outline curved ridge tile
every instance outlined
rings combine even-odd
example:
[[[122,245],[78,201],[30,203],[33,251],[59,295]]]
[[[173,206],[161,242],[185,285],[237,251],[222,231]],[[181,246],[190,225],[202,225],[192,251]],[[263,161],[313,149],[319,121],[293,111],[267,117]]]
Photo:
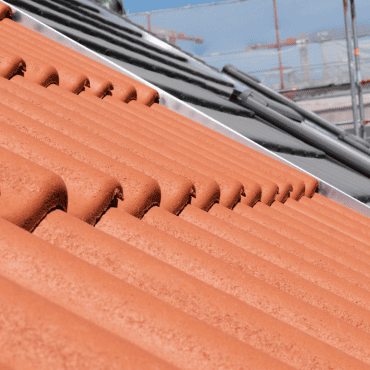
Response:
[[[135,132],[131,129],[126,129],[121,126],[117,131],[121,133],[125,133],[125,136],[130,138],[141,145],[141,148],[147,148],[141,151],[141,155],[150,160],[160,160],[159,155],[168,159],[162,165],[175,173],[182,174],[189,177],[195,185],[197,194],[201,193],[197,189],[200,180],[196,181],[199,174],[203,174],[217,183],[221,191],[219,202],[227,207],[231,208],[240,200],[240,196],[244,194],[244,190],[243,183],[229,172],[225,174],[220,170],[214,169],[213,162],[210,166],[209,163],[203,163],[202,158],[193,159],[193,153],[188,151],[187,155],[183,155],[176,151],[166,146],[161,145],[139,133]],[[266,181],[270,185],[268,195],[270,200],[275,195],[278,189],[276,184]],[[191,201],[201,208],[208,209],[210,205],[200,205],[196,197]],[[151,157],[147,156],[148,149],[150,149]],[[250,183],[250,179],[245,179],[246,183]],[[94,98],[90,96],[84,95],[87,98]],[[158,155],[153,155],[154,151]],[[195,176],[194,172],[198,173]]]
[[[284,181],[277,181],[279,185],[276,183],[276,179],[252,168],[246,169],[238,166],[225,160],[219,156],[215,152],[211,153],[204,150],[201,145],[195,145],[185,140],[181,137],[172,133],[177,131],[179,135],[187,134],[176,129],[170,129],[171,125],[175,126],[171,120],[166,123],[162,120],[154,116],[148,115],[145,108],[150,111],[145,105],[139,104],[133,105],[129,104],[122,107],[122,111],[125,114],[129,113],[133,114],[138,118],[133,118],[138,125],[145,127],[145,135],[168,148],[182,154],[185,158],[195,154],[198,161],[210,168],[214,168],[228,176],[239,180],[243,185],[246,198],[242,198],[249,204],[250,198],[255,199],[255,183],[261,187],[261,201],[267,204],[272,204],[278,191],[285,200],[288,196],[291,189],[291,185]],[[104,100],[111,102],[115,100],[106,97]],[[121,102],[117,107],[122,106]],[[109,104],[104,107],[109,108]],[[167,131],[168,127],[170,132]]]
[[[122,188],[116,179],[49,146],[34,138],[3,123],[0,123],[0,145],[5,148],[29,160],[58,174],[64,181],[67,187],[68,195],[68,211],[75,216],[89,223],[94,223],[100,217],[117,198],[122,198]]]
[[[15,75],[18,74],[23,75],[26,70],[26,64],[24,60],[24,59],[15,54],[13,54],[2,48],[0,48],[0,76],[4,78],[9,79]]]
[[[0,103],[0,115],[2,122],[27,134],[45,143],[66,154],[90,165],[116,178],[124,188],[127,193],[127,198],[123,204],[123,208],[139,218],[151,207],[160,203],[161,197],[161,193],[158,183],[153,179],[136,170],[95,151],[64,135],[63,133],[72,133],[71,137],[84,137],[86,141],[90,136],[91,140],[87,142],[93,147],[99,147],[100,140],[84,130],[77,129],[66,122],[55,118],[51,115],[37,115],[37,109],[21,99],[18,99],[15,106],[14,101],[12,106],[15,110],[9,108]],[[176,194],[176,184],[173,184],[174,190],[174,195],[182,196],[185,205],[189,197],[189,186],[182,190],[185,194]],[[48,125],[41,124],[39,121],[30,118],[30,116],[40,120]],[[7,98],[11,99],[11,94],[7,93]],[[126,155],[121,150],[118,155]],[[107,144],[103,143],[107,147],[111,147],[110,143]],[[29,117],[21,113],[29,113]],[[3,102],[9,102],[4,97]],[[32,108],[28,111],[27,112],[27,108]],[[2,92],[0,88],[0,97]]]
[[[59,208],[65,211],[67,210],[67,189],[61,177],[52,172],[5,149],[0,146],[0,186],[1,190],[0,203],[0,217],[12,223],[29,231],[33,230],[49,211],[55,208]]]
[[[139,101],[149,106],[158,100],[159,96],[157,91],[121,73],[115,71],[104,65],[78,53],[64,46],[50,40],[34,31],[27,29],[20,25],[13,22],[7,22],[5,18],[4,26],[10,27],[18,32],[27,34],[29,42],[33,44],[46,45],[49,50],[56,50],[59,54],[61,59],[65,59],[71,61],[71,63],[79,65],[86,71],[91,83],[93,83],[93,79],[88,74],[91,71],[99,75],[103,72],[113,84],[115,88],[113,94],[114,97],[116,92],[120,92],[124,98],[116,97],[120,100],[128,100],[127,95],[132,95],[132,86],[136,88],[138,102]]]
[[[61,61],[61,58],[47,50],[42,48],[37,45],[30,45],[27,39],[23,39],[0,28],[0,34],[5,45],[6,44],[8,49],[13,49],[18,50],[24,55],[31,55],[36,58],[41,58],[55,67],[59,73],[60,81],[59,85],[67,90],[76,94],[80,93],[85,87],[90,87],[89,91],[96,96],[100,98],[104,96],[114,88],[111,82],[105,78],[91,73],[90,75],[94,82],[92,84],[84,71],[85,70],[78,65],[70,63],[66,61]]]
[[[269,157],[264,155],[217,132],[199,124],[175,112],[173,112],[157,104],[152,104],[151,109],[171,117],[192,128],[191,133],[198,136],[202,140],[206,141],[210,144],[223,149],[244,160],[246,154],[277,169],[281,174],[282,177],[284,173],[294,177],[290,180],[293,181],[295,177],[305,182],[305,192],[306,196],[310,197],[314,194],[318,187],[318,183],[316,179],[298,170]],[[271,171],[268,167],[265,171]]]
[[[9,6],[2,2],[0,2],[0,21],[6,18],[12,19],[13,14],[12,10]]]
[[[188,203],[189,192],[192,193],[192,187],[194,183],[196,194],[195,202],[206,209],[219,199],[220,191],[218,184],[212,179],[190,168],[185,167],[160,154],[149,149],[145,145],[148,141],[139,143],[129,138],[140,140],[141,136],[117,123],[106,119],[102,116],[98,116],[95,112],[84,109],[73,103],[68,99],[63,99],[60,95],[52,93],[61,90],[56,86],[50,86],[51,91],[42,88],[23,79],[12,79],[17,85],[12,85],[5,81],[0,81],[0,86],[7,86],[8,90],[37,105],[39,110],[44,108],[59,117],[83,128],[100,137],[100,142],[104,140],[111,156],[115,159],[132,166],[157,179],[163,189],[162,194],[163,201],[166,194],[175,196],[174,192],[179,191],[179,198],[174,202],[165,200],[169,210],[177,213]],[[119,155],[117,150],[126,150],[126,155]],[[178,186],[174,187],[168,179],[173,179]],[[78,136],[79,140],[88,140],[83,136]],[[109,141],[117,145],[108,145]],[[38,114],[46,115],[45,111]],[[69,112],[70,107],[75,112]],[[44,104],[45,99],[50,103]],[[82,113],[82,117],[75,113]],[[239,192],[236,197],[241,197]],[[29,94],[30,90],[35,94]],[[43,124],[49,124],[45,120]],[[101,145],[99,150],[103,150]]]
[[[35,94],[30,94],[29,90],[19,88],[19,86],[11,84],[2,85],[0,80],[0,87],[6,86],[8,90],[19,95],[16,99],[10,93],[6,93],[0,88],[0,95],[9,107],[54,129],[50,131],[39,125],[37,129],[32,129],[36,137],[75,157],[116,177],[127,190],[127,199],[122,206],[140,218],[151,205],[159,203],[159,187],[154,178],[159,181],[162,191],[161,201],[167,209],[178,213],[188,202],[193,190],[193,185],[189,180],[180,175],[175,174],[127,150],[123,147],[111,142],[105,138],[112,139],[119,144],[128,142],[123,137],[92,122],[69,112],[60,106]],[[35,127],[36,123],[31,121],[25,121],[23,126],[20,118],[17,127]],[[58,141],[58,135],[54,130],[62,132]],[[48,106],[48,110],[43,110],[44,106]],[[134,207],[141,204],[138,210]],[[28,102],[18,97],[26,98]],[[37,106],[29,103],[34,102]]]

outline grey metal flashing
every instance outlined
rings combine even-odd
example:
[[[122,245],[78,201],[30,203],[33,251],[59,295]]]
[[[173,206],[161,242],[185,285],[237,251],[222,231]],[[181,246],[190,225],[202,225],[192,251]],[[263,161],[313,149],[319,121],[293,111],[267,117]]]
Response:
[[[107,66],[117,71],[125,74],[140,82],[157,90],[160,95],[160,104],[172,110],[205,126],[226,136],[261,153],[299,170],[317,179],[319,183],[319,193],[351,209],[370,217],[370,207],[339,190],[335,187],[320,179],[276,154],[268,150],[214,119],[169,94],[163,90],[157,87],[107,59],[97,53],[90,50],[44,24],[26,12],[4,1],[3,2],[12,8],[14,15],[14,20],[22,25],[39,33],[86,56]]]

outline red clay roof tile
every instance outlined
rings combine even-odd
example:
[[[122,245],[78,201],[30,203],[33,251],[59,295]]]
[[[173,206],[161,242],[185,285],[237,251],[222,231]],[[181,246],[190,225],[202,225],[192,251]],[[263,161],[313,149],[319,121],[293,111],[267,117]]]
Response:
[[[352,269],[370,277],[370,273],[369,269],[370,265],[370,256],[362,252],[358,248],[354,249],[352,243],[356,241],[352,240],[350,245],[332,236],[330,232],[335,231],[328,226],[328,234],[309,224],[299,221],[295,218],[291,217],[284,213],[277,210],[273,207],[268,207],[259,202],[253,209],[267,216],[284,223],[286,228],[290,230],[293,228],[301,233],[307,234],[309,238],[302,236],[302,242],[315,238],[315,241],[307,244],[310,248],[345,265],[350,266]],[[359,248],[364,248],[368,247],[363,245]],[[361,242],[356,243],[361,245]]]
[[[0,48],[0,76],[4,78],[9,79],[15,75],[18,74],[23,74],[26,68],[26,66],[25,62],[22,58],[17,55],[10,53],[2,48]]]
[[[12,9],[7,5],[2,2],[0,2],[0,21],[4,19],[5,18],[9,18],[11,19],[13,14]]]
[[[14,227],[2,222],[0,225],[2,242],[0,252],[2,262],[0,266],[1,275],[81,316],[175,365],[185,369],[213,369],[217,368],[232,369],[243,367],[247,369],[289,369],[290,367],[269,357],[212,327],[174,308],[160,300],[84,261],[28,233],[14,233]],[[13,268],[14,263],[18,268]]]
[[[112,177],[65,154],[18,130],[10,126],[0,122],[0,145],[5,148],[50,170],[58,174],[66,184],[68,193],[68,211],[73,215],[89,223],[94,223],[117,197],[122,197],[122,188],[118,181]]]
[[[231,153],[245,161],[246,155],[270,165],[272,167],[263,167],[267,171],[271,171],[277,176],[277,172],[280,172],[280,176],[291,181],[296,181],[295,177],[304,181],[306,189],[306,196],[311,197],[318,188],[318,183],[315,178],[279,162],[278,161],[249,148],[221,134],[216,131],[212,130],[176,113],[164,108],[158,104],[154,104],[151,108],[152,110],[173,118],[174,122],[179,121],[193,129],[189,132],[193,135],[199,137],[199,139],[227,152]],[[291,175],[288,177],[284,176],[284,173]],[[276,171],[272,171],[274,167]]]
[[[12,10],[0,2],[0,35],[3,39],[0,54],[0,307],[5,314],[0,317],[0,359],[14,369],[36,368],[116,368],[171,369],[167,362],[184,369],[202,368],[249,369],[364,369],[370,367],[370,294],[369,219],[317,194],[318,183],[316,179],[157,104],[158,92],[138,82],[10,20]],[[31,328],[32,336],[19,336]]]
[[[22,50],[22,59],[26,62],[27,66],[26,70],[23,73],[25,77],[38,84],[45,87],[49,86],[51,84],[59,84],[60,81],[57,69],[51,64],[44,60],[42,60],[28,54]],[[3,48],[5,48],[13,53],[17,53],[20,49],[19,47],[14,47],[10,45],[5,40],[2,43]],[[17,46],[16,42],[14,46]]]
[[[73,369],[102,369],[108,364],[110,369],[135,369],[139,368],[148,369],[172,369],[173,367],[126,341],[92,324],[86,320],[67,311],[36,294],[1,276],[0,277],[1,292],[0,297],[1,322],[0,337],[1,361],[15,369],[60,369],[64,368]],[[44,246],[45,256],[50,255],[50,249],[56,248],[51,245],[29,234],[4,220],[0,219],[1,237],[1,253],[5,258],[1,263],[2,270],[6,271],[6,249],[10,252],[9,256],[18,256],[17,264],[21,270],[27,264],[31,266],[25,275],[31,277],[31,273],[34,268],[31,261],[22,260],[22,256],[19,252],[29,247],[29,252],[40,250]],[[56,281],[56,274],[52,272],[47,281]],[[8,267],[17,275],[17,269],[11,269],[15,261],[11,260]]]
[[[110,273],[188,313],[236,337],[244,342],[264,351],[272,356],[298,368],[303,368],[314,365],[320,368],[343,365],[350,366],[346,357],[337,353],[333,348],[304,334],[288,325],[284,324],[228,295],[195,279],[133,247],[114,238],[60,211],[50,213],[36,230],[34,234]],[[293,342],[295,354],[293,358],[289,353]],[[104,251],[100,248],[104,244]],[[253,316],[253,322],[249,319]]]
[[[62,179],[53,172],[48,170],[9,151],[0,146],[0,187],[1,191],[0,202],[0,217],[31,232],[45,216],[49,212],[55,208],[59,208],[65,211],[67,210],[67,189]]]
[[[299,202],[297,202],[289,199],[284,205],[300,212],[325,224],[326,225],[345,233],[349,236],[362,242],[368,245],[370,244],[370,237],[366,235],[362,232],[352,228],[341,222],[337,221],[326,214],[322,214],[322,212],[318,212],[315,208],[314,202],[307,203],[303,203],[303,199]]]
[[[327,235],[331,235],[337,240],[339,240],[345,243],[351,248],[355,247],[355,254],[357,250],[368,254],[368,244],[355,239],[349,235],[344,232],[333,227],[327,225],[307,215],[292,208],[278,203],[275,203],[270,207],[277,210],[281,213],[288,216],[293,218],[301,222],[306,225],[309,225],[313,227],[317,230],[321,231]]]
[[[142,135],[122,126],[121,123],[111,121],[92,111],[85,113],[83,109],[68,99],[64,99],[54,92],[60,89],[56,87],[50,91],[29,82],[15,78],[9,82],[0,80],[0,84],[7,84],[9,90],[42,108],[46,96],[54,101],[47,104],[47,110],[61,118],[70,121],[91,132],[94,136],[98,135],[94,142],[100,139],[100,143],[106,143],[105,147],[110,151],[103,150],[101,145],[93,147],[100,151],[153,177],[160,183],[162,190],[162,198],[168,210],[177,214],[186,204],[194,186],[197,193],[195,201],[198,206],[207,209],[219,199],[220,189],[216,182],[191,168],[182,166],[175,162],[161,155],[159,145],[156,152],[147,148],[146,144],[151,145],[150,141]],[[232,195],[231,202],[236,203],[241,191],[241,186],[236,180],[230,179]],[[78,135],[75,139],[82,140],[90,146],[87,136]],[[86,117],[80,117],[76,112],[80,111]],[[12,85],[13,80],[19,87]],[[69,112],[70,107],[75,112]],[[41,110],[39,114],[46,114]],[[174,196],[178,198],[173,200]],[[43,123],[48,124],[45,120]],[[140,140],[140,144],[136,141]],[[57,104],[58,102],[64,105]]]
[[[30,44],[42,46],[44,49],[57,52],[60,59],[69,61],[75,65],[84,68],[90,80],[91,86],[94,86],[94,79],[90,73],[92,73],[98,76],[103,73],[115,86],[113,96],[116,96],[118,100],[127,101],[134,99],[136,95],[132,87],[136,88],[137,99],[144,104],[149,105],[153,104],[158,98],[158,92],[151,88],[131,78],[113,70],[100,63],[95,61],[64,46],[56,43],[52,41],[32,30],[27,29],[23,26],[9,20],[5,19],[0,25],[0,28],[10,29],[17,34],[24,34]]]

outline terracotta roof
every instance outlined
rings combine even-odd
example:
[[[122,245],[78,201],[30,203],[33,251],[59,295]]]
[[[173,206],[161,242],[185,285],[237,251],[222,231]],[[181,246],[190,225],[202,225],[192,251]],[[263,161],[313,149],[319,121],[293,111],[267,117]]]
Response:
[[[370,219],[318,194],[316,179],[157,104],[158,92],[12,21],[10,8],[0,2],[0,75],[0,360],[0,368],[8,369],[123,369],[370,369],[370,254]]]
[[[235,88],[243,91],[246,87],[235,79],[225,78],[220,71],[194,56],[179,50],[177,46],[167,44],[131,22],[127,17],[121,19],[85,0],[61,1],[57,3],[49,0],[7,0],[11,3],[22,8],[27,13],[56,30],[109,59],[117,66],[122,67],[181,100],[191,104],[195,108],[257,143],[273,151],[326,182],[363,202],[370,202],[370,194],[369,163],[363,163],[358,160],[351,161],[352,145],[361,149],[352,138],[343,142],[342,131],[339,139],[343,145],[334,145],[334,153],[330,148],[330,141],[321,146],[323,137],[319,125],[305,125],[310,123],[304,120],[302,125],[306,135],[276,123],[277,117],[265,116],[249,105],[248,109],[229,100]],[[273,100],[268,100],[268,107],[280,113],[284,112],[290,118],[296,119],[298,114],[289,114],[286,106],[276,106]],[[348,180],[348,174],[356,170],[356,183],[360,183],[361,191]],[[18,11],[17,20],[23,23],[22,16]],[[365,151],[368,156],[370,152],[367,142]],[[292,121],[295,126],[302,126]],[[340,153],[348,154],[341,157]],[[262,100],[266,101],[266,95]]]

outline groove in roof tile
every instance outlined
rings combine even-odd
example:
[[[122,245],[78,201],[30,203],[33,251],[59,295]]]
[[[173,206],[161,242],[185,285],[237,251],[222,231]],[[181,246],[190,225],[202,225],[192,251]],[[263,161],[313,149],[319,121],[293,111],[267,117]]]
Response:
[[[212,370],[218,368],[233,369],[237,368],[254,369],[292,369],[284,364],[216,329],[174,308],[160,300],[84,261],[59,248],[53,246],[39,238],[29,234],[14,233],[14,226],[6,230],[0,222],[2,243],[0,247],[2,264],[0,266],[1,275],[39,294],[62,307],[91,321],[170,363],[185,369],[199,368]],[[12,268],[15,262],[17,269]]]
[[[8,221],[31,232],[38,223],[39,223],[50,210],[57,208],[67,211],[67,189],[62,179],[56,174],[1,147],[0,148],[0,186],[1,190],[0,203],[0,217]]]
[[[114,238],[60,211],[55,211],[48,215],[46,219],[37,227],[34,234],[55,245],[116,276],[186,312],[214,326],[264,352],[298,369],[308,369],[316,366],[319,370],[332,366],[339,368],[345,364],[349,366],[347,358],[329,346],[306,335],[288,325],[284,324],[230,296],[199,281],[125,243],[121,242]],[[104,251],[100,249],[104,244]]]

